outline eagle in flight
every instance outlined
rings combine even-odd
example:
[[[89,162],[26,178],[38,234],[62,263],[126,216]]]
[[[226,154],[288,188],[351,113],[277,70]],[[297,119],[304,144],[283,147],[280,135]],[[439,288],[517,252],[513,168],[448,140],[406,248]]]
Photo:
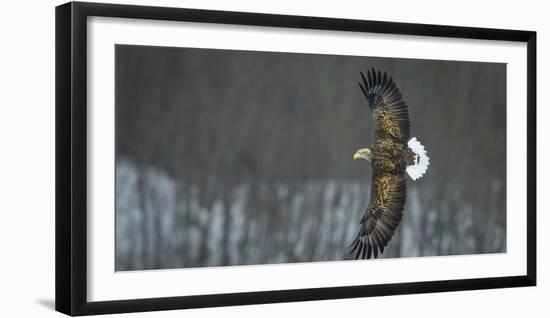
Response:
[[[376,257],[383,252],[388,243],[391,239],[402,217],[406,198],[406,174],[414,181],[421,177],[427,170],[429,163],[429,159],[423,146],[415,137],[409,138],[410,129],[408,109],[401,95],[392,78],[373,69],[365,75],[361,72],[362,81],[359,85],[367,101],[368,106],[373,115],[376,124],[374,145],[370,148],[361,148],[353,155],[353,159],[364,159],[370,162],[372,169],[372,181],[370,197],[370,201],[361,219],[359,231],[356,238],[350,246],[350,254],[355,254],[355,259]]]

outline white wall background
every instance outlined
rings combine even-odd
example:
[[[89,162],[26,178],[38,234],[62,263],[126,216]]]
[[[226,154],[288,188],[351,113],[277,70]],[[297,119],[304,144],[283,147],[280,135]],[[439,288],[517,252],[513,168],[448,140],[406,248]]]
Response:
[[[10,2],[2,7],[0,37],[2,44],[0,51],[0,251],[0,317],[60,317],[64,315],[53,311],[54,297],[54,7],[64,1],[28,1]],[[550,79],[547,56],[550,56],[550,24],[545,1],[477,1],[463,0],[450,2],[393,0],[389,1],[336,1],[274,0],[264,1],[242,0],[213,0],[117,1],[110,2],[160,5],[227,10],[305,15],[502,28],[536,30],[538,34],[538,207],[538,287],[416,295],[265,305],[119,315],[115,317],[201,317],[219,316],[230,317],[271,317],[309,315],[320,317],[333,317],[340,314],[353,315],[368,315],[446,317],[484,316],[505,317],[549,314],[550,272],[544,268],[549,255],[550,234],[543,232],[549,221],[544,200],[550,187],[543,181],[550,179],[550,171],[541,165],[550,154],[545,139],[550,137],[550,126],[544,124],[550,117],[550,110],[543,106],[549,103],[550,93],[544,89]]]

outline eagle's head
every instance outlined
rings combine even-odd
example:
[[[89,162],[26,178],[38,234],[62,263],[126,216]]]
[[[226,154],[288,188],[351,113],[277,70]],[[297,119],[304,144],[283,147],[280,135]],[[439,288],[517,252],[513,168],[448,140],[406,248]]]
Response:
[[[354,160],[359,159],[364,159],[370,161],[371,161],[372,155],[372,151],[368,148],[364,148],[357,150],[353,156],[353,158]]]

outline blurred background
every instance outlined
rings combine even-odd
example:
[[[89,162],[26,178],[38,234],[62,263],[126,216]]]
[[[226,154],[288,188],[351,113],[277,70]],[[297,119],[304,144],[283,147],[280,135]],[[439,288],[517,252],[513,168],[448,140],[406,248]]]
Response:
[[[359,72],[374,67],[392,75],[410,109],[411,131],[427,148],[432,163],[426,175],[417,182],[408,181],[407,201],[402,221],[382,258],[506,252],[506,69],[504,64],[364,57],[116,45],[116,218],[115,267],[117,271],[151,269],[338,260],[348,259],[347,248],[357,234],[360,218],[369,199],[371,171],[368,161],[352,161],[354,151],[373,144],[374,123],[358,86]]]

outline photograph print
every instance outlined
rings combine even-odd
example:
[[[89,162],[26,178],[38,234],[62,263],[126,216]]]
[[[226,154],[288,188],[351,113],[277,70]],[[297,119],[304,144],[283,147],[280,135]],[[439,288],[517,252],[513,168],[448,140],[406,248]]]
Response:
[[[506,253],[506,64],[469,61],[458,61],[169,47],[115,45],[115,271],[121,271],[335,261],[381,261],[393,258]]]

